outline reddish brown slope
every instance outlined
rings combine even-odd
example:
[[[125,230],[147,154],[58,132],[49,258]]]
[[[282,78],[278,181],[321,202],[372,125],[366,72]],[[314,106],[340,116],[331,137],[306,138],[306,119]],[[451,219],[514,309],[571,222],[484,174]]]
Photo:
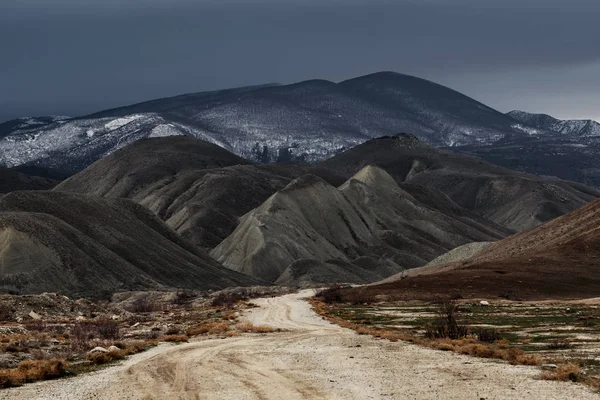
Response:
[[[370,296],[384,294],[399,299],[421,298],[428,299],[451,296],[496,298],[501,297],[516,299],[582,298],[600,296],[600,200],[596,200],[571,213],[556,219],[533,230],[515,235],[498,242],[482,253],[468,260],[446,265],[435,273],[407,277],[397,281],[379,285],[354,289],[346,293]]]

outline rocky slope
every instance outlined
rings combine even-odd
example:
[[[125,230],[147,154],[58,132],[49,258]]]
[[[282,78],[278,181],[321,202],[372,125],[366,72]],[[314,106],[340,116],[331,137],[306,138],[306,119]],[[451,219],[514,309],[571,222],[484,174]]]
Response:
[[[107,296],[114,291],[175,288],[210,289],[257,284],[255,279],[225,269],[205,253],[186,242],[152,214],[140,206],[127,200],[107,200],[95,197],[58,192],[36,191],[11,192],[0,199],[0,287],[4,290],[23,293],[36,293],[48,291],[58,291],[71,295],[98,297]]]
[[[597,297],[600,290],[600,275],[598,270],[600,257],[600,200],[596,200],[568,214],[540,226],[533,230],[517,234],[495,243],[470,258],[433,267],[423,267],[383,284],[373,286],[363,291],[363,295],[385,294],[397,298],[431,298],[445,294],[465,297],[506,298],[514,300],[555,298],[571,299]]]
[[[351,176],[367,165],[376,165],[387,171],[397,182],[404,182],[434,189],[445,194],[455,203],[501,225],[517,231],[531,228],[571,211],[600,196],[600,192],[580,184],[556,179],[545,179],[537,176],[525,174],[490,164],[482,160],[447,151],[439,150],[427,145],[410,134],[374,139],[321,163],[322,167],[331,169],[344,176]]]
[[[442,213],[423,204],[398,186],[391,176],[379,168],[368,166],[338,188],[313,175],[301,176],[273,195],[259,207],[244,216],[235,231],[212,251],[211,255],[227,267],[269,281],[277,281],[290,264],[302,259],[326,262],[333,259],[349,263],[362,257],[366,257],[384,262],[370,264],[375,270],[370,276],[387,275],[405,268],[415,267],[461,244],[474,241],[496,240],[508,232],[491,224],[487,226],[476,219],[460,218]],[[351,277],[341,275],[337,278],[343,282],[352,281]],[[377,271],[382,266],[386,272]]]
[[[259,205],[275,192],[283,188],[293,179],[305,173],[314,173],[334,184],[339,184],[345,180],[313,165],[303,164],[252,164],[213,144],[192,138],[179,136],[141,140],[102,159],[86,169],[61,183],[57,190],[114,198],[125,197],[145,206],[157,215],[171,227],[198,247],[210,249],[217,245],[237,227],[237,219]]]

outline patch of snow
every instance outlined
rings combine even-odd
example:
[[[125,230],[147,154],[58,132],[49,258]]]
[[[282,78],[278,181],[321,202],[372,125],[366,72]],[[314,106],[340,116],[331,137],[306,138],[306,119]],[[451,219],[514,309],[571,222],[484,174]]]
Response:
[[[134,114],[132,115],[115,119],[105,125],[104,128],[109,131],[115,130],[120,128],[132,122],[144,117],[144,115],[142,114]]]

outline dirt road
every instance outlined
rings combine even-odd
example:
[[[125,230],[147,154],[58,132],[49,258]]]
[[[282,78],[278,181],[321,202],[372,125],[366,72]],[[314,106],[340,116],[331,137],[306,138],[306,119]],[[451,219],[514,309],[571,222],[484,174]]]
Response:
[[[274,298],[254,300],[260,307],[250,311],[245,317],[255,324],[267,324],[287,331],[279,333],[244,336],[225,339],[201,340],[182,345],[164,345],[132,357],[121,365],[75,378],[29,385],[15,389],[0,391],[0,399],[237,399],[462,399],[580,399],[600,399],[598,395],[582,385],[537,380],[538,369],[473,358],[424,348],[404,343],[394,343],[363,336],[324,321],[314,313],[302,298],[310,293],[306,292]]]

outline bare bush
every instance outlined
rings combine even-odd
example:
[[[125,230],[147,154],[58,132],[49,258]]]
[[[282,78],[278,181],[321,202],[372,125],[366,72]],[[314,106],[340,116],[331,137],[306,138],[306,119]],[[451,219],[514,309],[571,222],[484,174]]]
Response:
[[[468,326],[459,324],[457,320],[457,304],[451,301],[447,301],[440,304],[437,312],[438,316],[434,321],[434,322],[426,326],[426,330],[425,334],[427,338],[432,339],[448,338],[449,339],[457,339],[466,337],[469,333]]]
[[[140,298],[125,307],[126,310],[135,313],[143,313],[160,312],[165,310],[165,305],[160,303],[156,301],[152,301],[146,298]]]
[[[581,368],[577,365],[573,363],[568,363],[559,366],[556,370],[550,371],[544,371],[542,375],[542,379],[549,380],[566,381],[570,381],[577,382],[583,379]]]
[[[206,322],[199,325],[195,327],[188,328],[186,332],[188,336],[193,336],[205,334],[222,334],[228,331],[230,327],[228,323],[224,321],[215,321],[211,322]]]
[[[234,305],[238,302],[246,299],[246,297],[240,294],[236,293],[219,293],[212,301],[212,306],[217,307],[233,308]]]
[[[572,347],[573,347],[573,345],[570,340],[564,338],[562,339],[557,339],[553,340],[547,345],[548,349],[555,350],[568,349]]]
[[[277,331],[273,328],[269,326],[265,325],[253,325],[253,324],[249,322],[245,322],[236,325],[236,329],[241,332],[262,333],[267,333],[274,332]]]
[[[493,343],[502,339],[502,335],[500,333],[497,329],[481,328],[482,329],[477,329],[474,333],[477,338],[479,342]]]
[[[192,301],[198,297],[199,296],[195,293],[191,291],[179,291],[181,292],[177,292],[173,300],[172,299],[172,304],[177,305],[183,305],[188,304]]]
[[[71,334],[75,342],[85,343],[86,342],[93,339],[118,339],[120,336],[120,329],[118,323],[115,321],[107,319],[100,319],[98,320],[77,322],[72,329]]]

